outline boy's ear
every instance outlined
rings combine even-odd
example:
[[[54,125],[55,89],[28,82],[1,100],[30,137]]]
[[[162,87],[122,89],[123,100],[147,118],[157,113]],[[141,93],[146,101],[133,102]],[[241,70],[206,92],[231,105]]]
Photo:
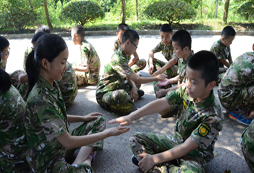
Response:
[[[47,66],[50,64],[48,60],[45,58],[43,58],[41,63],[43,68],[47,70],[48,70],[49,67]]]
[[[225,37],[223,35],[221,38],[222,42],[226,41],[225,40]]]
[[[189,51],[188,45],[187,47],[186,45],[183,49],[184,53],[185,52]]]
[[[213,90],[213,89],[216,85],[216,81],[213,81],[208,84],[208,88],[209,90]]]

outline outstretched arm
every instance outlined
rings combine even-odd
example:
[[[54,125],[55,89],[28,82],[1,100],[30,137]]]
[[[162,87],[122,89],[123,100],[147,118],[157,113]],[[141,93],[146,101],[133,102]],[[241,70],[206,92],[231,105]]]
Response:
[[[130,61],[128,65],[131,67],[133,65],[139,60],[139,56],[138,56],[137,52],[134,52],[133,54],[134,58]]]
[[[111,120],[107,123],[111,124],[116,123],[120,123],[121,126],[130,125],[134,120],[142,117],[145,116],[152,114],[157,113],[163,110],[170,108],[170,107],[166,99],[167,98],[160,98],[162,99],[158,99],[151,102],[139,109],[126,116],[121,117],[116,119]]]
[[[160,74],[154,77],[140,77],[135,74],[132,74],[127,77],[137,84],[149,83],[150,82],[156,81],[160,81],[166,78],[167,76],[168,75]]]

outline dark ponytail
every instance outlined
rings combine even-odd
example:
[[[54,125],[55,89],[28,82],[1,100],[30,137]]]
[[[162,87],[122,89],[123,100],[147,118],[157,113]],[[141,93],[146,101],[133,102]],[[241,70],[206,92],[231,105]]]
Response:
[[[28,84],[29,86],[28,91],[25,97],[27,99],[28,96],[38,79],[39,74],[40,70],[42,67],[41,63],[44,58],[46,58],[50,63],[53,62],[56,57],[63,51],[68,47],[62,37],[59,36],[54,34],[45,34],[41,36],[40,36],[36,43],[35,49],[31,52],[29,54],[27,58],[26,65],[26,69],[28,77]]]
[[[4,70],[0,69],[0,83],[1,83],[0,87],[0,91],[4,93],[8,91],[10,89],[11,85],[11,79],[8,73],[7,74]]]

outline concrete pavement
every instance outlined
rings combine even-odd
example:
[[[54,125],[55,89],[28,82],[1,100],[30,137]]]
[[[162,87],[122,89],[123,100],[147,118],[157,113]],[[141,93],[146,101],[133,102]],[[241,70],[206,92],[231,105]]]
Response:
[[[96,155],[96,160],[91,164],[96,173],[139,173],[141,172],[136,166],[132,164],[130,159],[132,154],[128,142],[129,137],[135,132],[153,132],[171,135],[174,131],[175,118],[161,119],[159,114],[153,114],[135,121],[133,123],[130,127],[130,131],[120,136],[107,138],[104,142],[104,150]],[[215,151],[218,155],[213,161],[206,166],[206,172],[211,173],[222,173],[228,169],[233,173],[248,173],[250,171],[245,161],[240,148],[240,137],[243,131],[247,127],[230,120],[226,115],[223,129],[220,133],[219,139],[216,143],[215,147]],[[89,86],[85,87],[79,87],[78,94],[73,104],[68,111],[69,114],[80,115],[85,115],[95,111],[103,113],[106,121],[117,117],[119,116],[103,109],[97,104],[95,97],[95,92],[96,86]],[[88,36],[87,39],[94,46],[98,53],[102,63],[101,70],[101,74],[103,73],[104,65],[109,61],[112,54],[113,43],[116,38],[115,36]],[[10,39],[11,54],[8,60],[7,67],[7,72],[11,72],[22,67],[24,51],[28,45],[29,47],[30,39]],[[251,47],[254,42],[253,36],[237,36],[231,47],[231,52],[233,59],[247,51],[251,51]],[[138,47],[137,52],[140,58],[144,58],[147,60],[149,51],[159,43],[160,39],[159,35],[145,35],[140,37],[140,41]],[[219,39],[221,36],[192,36],[192,45],[194,52],[201,50],[209,50],[213,42]],[[136,110],[156,99],[153,92],[152,82],[141,86],[141,89],[145,90],[145,95],[135,103]],[[71,63],[78,54],[76,50],[77,47],[74,47],[70,37],[64,37],[69,47],[69,60]],[[144,76],[150,76],[147,72],[147,67],[140,73]],[[71,130],[80,124],[78,123],[71,125]],[[162,56],[157,53],[156,56],[163,60]],[[116,124],[114,125],[107,125],[107,127],[119,126]]]

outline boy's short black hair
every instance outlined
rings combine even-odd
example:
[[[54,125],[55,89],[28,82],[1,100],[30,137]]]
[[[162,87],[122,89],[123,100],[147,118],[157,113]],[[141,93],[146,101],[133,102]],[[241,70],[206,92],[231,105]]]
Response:
[[[45,34],[47,33],[44,32],[37,32],[33,37],[31,42],[33,43],[37,43],[35,42],[39,39],[38,38]]]
[[[123,23],[122,23],[118,25],[117,28],[117,32],[121,31],[120,30],[126,31],[130,28],[129,27],[127,24]]]
[[[227,39],[227,38],[232,37],[236,35],[236,32],[232,26],[227,26],[225,27],[224,27],[221,33],[221,37],[222,36]]]
[[[73,27],[71,31],[72,34],[78,34],[83,40],[85,36],[85,28],[81,25],[77,25]]]
[[[190,35],[188,31],[184,30],[178,30],[172,37],[172,41],[177,43],[181,48],[182,49],[187,46],[189,49],[190,50],[191,50],[191,46],[192,40]]]
[[[199,71],[201,74],[201,78],[205,80],[205,86],[207,86],[210,82],[215,81],[217,81],[218,75],[219,65],[218,60],[214,53],[211,53],[213,52],[203,50],[196,53],[189,59],[188,63],[188,67],[193,70]]]
[[[0,83],[1,83],[0,87],[0,91],[4,93],[8,91],[10,89],[11,85],[11,79],[8,73],[7,74],[4,70],[0,69]]]
[[[128,39],[133,42],[136,42],[134,41],[139,40],[139,36],[137,32],[136,31],[132,29],[127,29],[129,30],[125,31],[122,37],[122,44],[126,42]]]
[[[172,26],[168,24],[163,24],[160,28],[160,32],[167,32],[172,33],[173,31]]]
[[[5,37],[1,36],[0,37],[0,52],[2,52],[6,47],[10,45],[9,42]],[[0,60],[1,62],[1,57]]]
[[[44,32],[50,34],[50,30],[46,25],[40,24],[42,25],[39,25],[35,31],[35,34],[39,32]]]

